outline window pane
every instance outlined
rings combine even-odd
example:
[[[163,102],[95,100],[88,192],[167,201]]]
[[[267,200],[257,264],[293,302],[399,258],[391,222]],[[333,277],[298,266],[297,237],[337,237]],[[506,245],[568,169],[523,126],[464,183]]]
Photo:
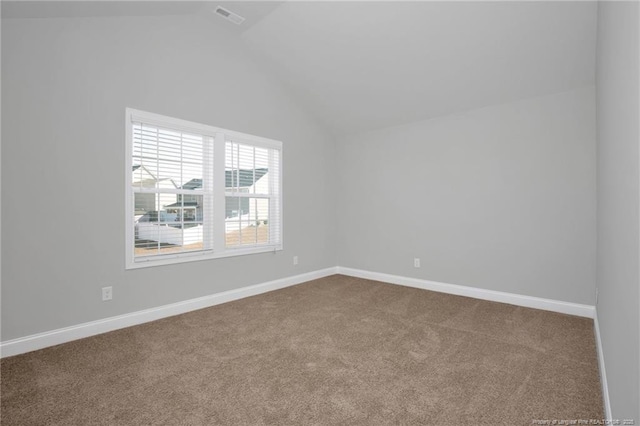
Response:
[[[268,149],[227,141],[225,149],[225,189],[227,193],[243,193],[262,194],[266,195],[270,193],[269,179],[269,150]]]
[[[231,248],[236,247],[260,245],[269,243],[269,199],[265,198],[231,197],[226,197],[227,215],[225,222],[226,242],[226,247]]]
[[[181,252],[203,250],[204,246],[203,210],[202,195],[151,194],[143,193],[135,193],[134,198],[135,211],[134,216],[134,234],[135,238],[134,251],[136,257]]]
[[[133,123],[133,177],[132,182],[134,187],[147,188],[175,189],[179,188],[190,189],[201,189],[203,174],[203,140],[202,136],[150,126],[138,123]]]

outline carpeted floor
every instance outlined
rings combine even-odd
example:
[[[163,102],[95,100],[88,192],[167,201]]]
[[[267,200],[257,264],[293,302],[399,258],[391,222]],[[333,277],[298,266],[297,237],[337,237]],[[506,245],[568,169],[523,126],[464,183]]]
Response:
[[[293,287],[1,360],[1,425],[274,425],[411,424],[434,425],[529,425],[538,420],[603,419],[603,412],[592,320],[336,275]]]

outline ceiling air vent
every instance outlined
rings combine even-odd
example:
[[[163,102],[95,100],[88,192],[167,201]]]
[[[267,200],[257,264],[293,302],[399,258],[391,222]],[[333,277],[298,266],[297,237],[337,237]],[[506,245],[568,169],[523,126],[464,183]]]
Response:
[[[245,19],[245,18],[232,12],[227,9],[220,6],[216,6],[215,13],[232,22],[238,25],[242,23]]]

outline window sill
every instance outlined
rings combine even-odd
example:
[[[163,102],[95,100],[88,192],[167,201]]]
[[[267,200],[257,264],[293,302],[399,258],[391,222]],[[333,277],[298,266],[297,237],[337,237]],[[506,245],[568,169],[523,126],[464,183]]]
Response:
[[[211,251],[205,252],[184,253],[164,256],[160,258],[151,257],[146,260],[139,259],[132,261],[128,261],[125,267],[126,270],[168,265],[207,260],[231,257],[264,253],[280,251],[284,248],[280,245],[267,246],[247,248],[229,249],[224,252],[216,253]]]

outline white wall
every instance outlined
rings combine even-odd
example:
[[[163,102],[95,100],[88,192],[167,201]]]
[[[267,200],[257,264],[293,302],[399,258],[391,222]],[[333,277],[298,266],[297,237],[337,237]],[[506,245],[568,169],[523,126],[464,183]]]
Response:
[[[600,2],[598,8],[597,83],[597,112],[598,230],[597,283],[599,294],[597,312],[601,334],[613,419],[633,418],[640,423],[640,337],[639,314],[640,306],[639,245],[640,201],[639,144],[640,140],[639,101],[640,91],[639,38],[640,4],[636,2]]]
[[[339,140],[337,147],[340,161],[338,213],[339,229],[338,262],[342,266],[578,303],[593,304],[595,288],[595,120],[594,87],[588,87],[568,92],[470,111],[466,113],[386,129]],[[422,258],[422,268],[413,268],[413,257]]]
[[[333,221],[333,173],[328,164],[333,158],[333,141],[289,99],[287,95],[244,54],[238,38],[207,19],[194,16],[160,17],[40,19],[5,19],[2,23],[2,142],[2,255],[2,341],[232,289],[336,265],[333,242],[324,227]],[[124,191],[125,175],[125,106],[284,141],[284,251],[277,254],[263,254],[125,271]],[[113,285],[114,301],[102,302],[100,287]],[[300,265],[292,266],[292,255],[299,255]]]

